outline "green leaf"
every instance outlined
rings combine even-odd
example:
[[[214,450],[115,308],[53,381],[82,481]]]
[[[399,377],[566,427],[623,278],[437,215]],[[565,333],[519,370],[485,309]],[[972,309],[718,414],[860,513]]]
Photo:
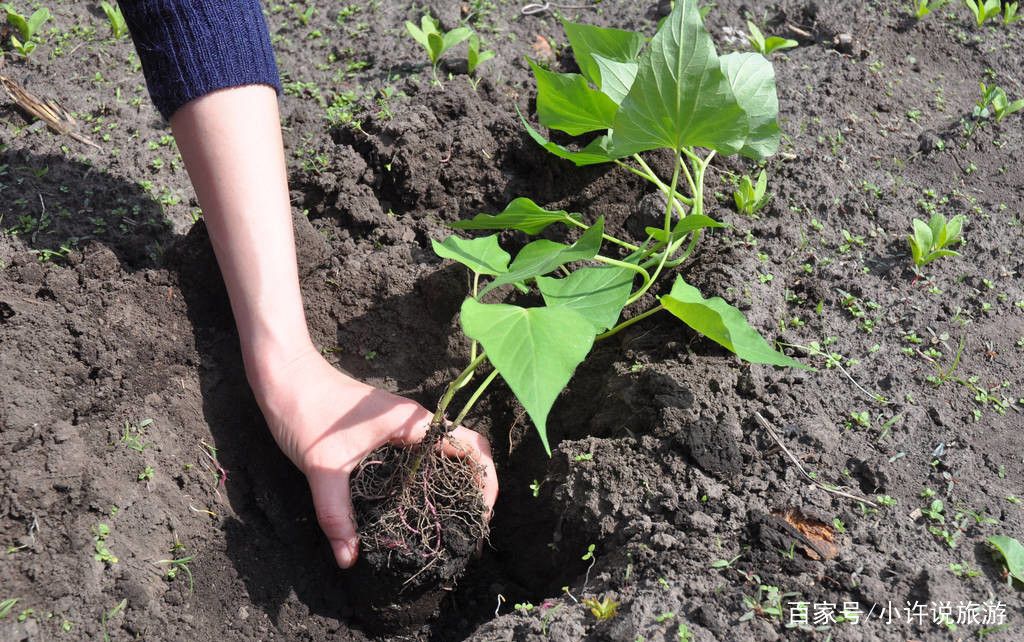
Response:
[[[766,38],[764,46],[764,53],[768,55],[778,50],[783,49],[797,47],[799,43],[794,40],[773,36]]]
[[[731,53],[719,58],[721,67],[731,86],[736,100],[747,116],[749,129],[740,153],[755,159],[761,159],[774,154],[780,143],[781,131],[777,122],[778,110],[778,102],[774,70],[770,62],[761,55],[753,53]]]
[[[592,324],[596,332],[602,332],[615,325],[630,293],[636,272],[625,268],[614,266],[590,266],[573,271],[569,276],[560,279],[538,276],[537,283],[547,306],[552,307],[564,306],[574,309]]]
[[[32,34],[29,28],[29,26],[24,17],[10,10],[8,10],[7,16],[8,22],[16,28],[22,36],[24,40],[28,40]]]
[[[552,406],[578,365],[590,351],[594,338],[593,325],[573,309],[567,306],[526,308],[503,304],[483,304],[469,298],[462,305],[461,322],[465,334],[481,344],[493,366],[497,369],[529,414],[537,429],[546,451],[551,455],[546,430],[546,420]]]
[[[432,64],[436,66],[445,49],[443,36],[439,33],[433,32],[431,33],[427,33],[428,49],[429,56]]]
[[[568,74],[554,73],[543,69],[527,57],[537,82],[537,113],[541,124],[547,127],[560,130],[574,136],[597,130],[603,130],[611,127],[618,107],[614,101],[602,92],[590,88],[584,77],[578,74]]]
[[[479,38],[474,32],[469,39],[467,51],[467,72],[471,74],[481,64],[494,57],[495,54],[492,50],[480,51],[480,45]]]
[[[410,35],[429,52],[430,50],[430,45],[427,38],[426,32],[418,27],[413,23],[409,21],[405,21],[405,27]],[[429,23],[430,25],[428,16],[423,16],[423,22],[425,28]]]
[[[443,43],[441,53],[442,54],[452,47],[468,39],[474,32],[468,27],[458,27],[448,32],[443,35]]]
[[[612,142],[613,153],[624,155],[665,147],[678,151],[684,147],[699,146],[710,148],[727,155],[740,151],[748,130],[747,120],[721,70],[713,41],[701,22],[695,0],[676,0],[674,8],[640,57],[638,72],[629,93],[622,102],[614,122]]]
[[[936,213],[929,219],[928,225],[931,235],[931,241],[930,248],[940,248],[944,246],[945,242],[945,235],[946,221],[945,216],[940,213]]]
[[[935,250],[928,253],[921,261],[919,265],[924,265],[936,259],[946,256],[962,256],[958,252],[950,250]]]
[[[611,99],[618,106],[628,93],[637,74],[638,64],[634,62],[621,62],[609,59],[597,54],[592,55],[600,70],[602,77],[601,91]]]
[[[745,360],[750,362],[810,369],[809,367],[773,349],[748,323],[740,311],[718,297],[704,299],[699,291],[685,282],[678,276],[669,295],[660,298],[663,306],[693,329],[723,346]]]
[[[545,210],[528,198],[520,197],[510,202],[499,215],[479,214],[472,219],[449,224],[451,228],[466,230],[519,230],[531,235],[537,234],[553,223],[564,223],[571,225],[582,218],[580,214],[570,214],[563,210],[555,211]]]
[[[611,28],[605,28],[570,22],[563,20],[563,25],[576,60],[583,75],[597,87],[606,90],[604,83],[607,80],[594,55],[602,56],[606,60],[624,63],[635,61],[647,39],[640,33]]]
[[[29,30],[28,37],[30,37],[36,33],[43,23],[50,19],[51,15],[49,10],[45,7],[36,10],[29,19],[27,25]]]
[[[996,547],[1003,556],[1010,574],[1020,582],[1024,583],[1024,545],[1019,541],[1013,538],[1001,535],[988,537],[988,541]]]
[[[912,222],[915,239],[922,253],[929,251],[934,247],[933,242],[933,238],[931,228],[921,220],[915,218]]]
[[[567,263],[592,259],[600,249],[603,232],[603,217],[581,235],[580,239],[570,246],[544,239],[539,239],[528,244],[519,252],[506,273],[500,275],[480,292],[480,297],[492,290],[503,285],[521,282],[550,272]]]
[[[571,161],[577,166],[584,166],[609,162],[621,157],[621,155],[612,155],[609,149],[610,139],[609,135],[603,135],[596,138],[578,152],[572,152],[563,146],[548,141],[527,122],[520,112],[519,115],[530,137],[546,150],[558,157]]]
[[[700,229],[709,228],[719,228],[730,227],[727,224],[716,221],[705,215],[695,214],[691,214],[676,223],[672,230],[672,243],[687,234]],[[665,232],[663,228],[646,227],[644,232],[659,242],[665,242]]]
[[[456,261],[466,266],[474,272],[480,274],[495,275],[506,272],[510,256],[498,244],[498,235],[494,234],[486,237],[473,239],[463,239],[454,235],[450,236],[440,243],[433,239],[431,241],[434,251],[438,256]]]

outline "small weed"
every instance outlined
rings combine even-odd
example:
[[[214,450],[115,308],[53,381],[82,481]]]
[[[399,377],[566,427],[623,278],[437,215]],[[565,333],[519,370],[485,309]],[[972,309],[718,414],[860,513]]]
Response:
[[[962,225],[965,219],[964,215],[957,215],[948,221],[943,214],[935,213],[927,224],[919,219],[913,219],[913,234],[908,237],[913,259],[917,269],[932,261],[943,256],[961,256],[958,252],[946,248],[961,240]]]
[[[37,47],[35,36],[42,24],[51,18],[51,12],[45,7],[37,9],[31,16],[26,17],[18,13],[9,4],[4,7],[7,12],[7,19],[10,24],[15,27],[22,36],[21,41],[15,36],[11,35],[11,43],[19,54],[27,57]]]
[[[452,47],[470,38],[474,31],[468,27],[459,27],[447,32],[440,31],[438,20],[428,15],[423,15],[419,28],[409,20],[405,22],[406,31],[427,51],[432,67],[435,83],[441,84],[436,73],[442,55]],[[478,54],[477,65],[481,61]]]
[[[110,4],[103,0],[101,7],[108,19],[112,34],[115,39],[119,39],[128,34],[128,29],[122,12],[119,6]]]
[[[141,452],[145,450],[145,448],[156,445],[155,442],[143,442],[143,429],[152,424],[153,420],[148,418],[139,422],[138,425],[134,425],[128,420],[125,421],[125,431],[119,442],[125,444],[125,448]]]
[[[608,620],[614,617],[618,614],[618,609],[620,602],[612,600],[610,597],[606,596],[600,600],[595,597],[583,599],[582,603],[590,608],[591,613],[600,621]]]
[[[740,183],[733,195],[739,213],[752,216],[766,205],[771,200],[771,195],[766,193],[767,180],[765,171],[761,170],[755,183],[751,181],[750,176],[745,175],[741,178]]]
[[[110,565],[118,562],[118,558],[109,550],[106,541],[110,533],[110,527],[103,523],[99,523],[92,528],[95,552],[94,560]]]
[[[789,48],[798,47],[798,42],[794,40],[773,36],[765,38],[759,28],[752,22],[748,20],[747,23],[749,34],[747,38],[754,50],[766,56],[771,54],[776,51]]]

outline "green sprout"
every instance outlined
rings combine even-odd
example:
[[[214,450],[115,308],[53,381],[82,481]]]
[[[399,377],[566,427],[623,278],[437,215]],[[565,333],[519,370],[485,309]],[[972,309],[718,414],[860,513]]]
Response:
[[[765,171],[761,170],[755,183],[751,181],[750,176],[744,175],[741,179],[737,189],[733,194],[738,213],[753,215],[764,207],[771,200],[771,194],[766,194],[767,180]]]
[[[748,20],[747,24],[750,34],[747,38],[754,50],[764,55],[769,55],[778,50],[797,47],[799,43],[794,40],[773,36],[766,38],[754,23]]]
[[[1000,15],[1002,8],[1000,0],[964,0],[964,3],[971,12],[975,19],[977,27],[982,27],[985,22],[990,19]]]
[[[39,8],[28,18],[16,12],[10,5],[6,5],[8,22],[18,30],[22,37],[20,41],[16,36],[11,35],[11,43],[20,54],[27,57],[36,47],[35,35],[44,22],[51,18],[51,12],[46,8]]]
[[[101,7],[108,19],[112,34],[115,39],[119,39],[127,35],[128,31],[126,22],[122,12],[119,6],[103,1]]]
[[[908,238],[915,267],[919,268],[936,259],[945,256],[961,256],[958,252],[946,248],[953,244],[961,241],[962,226],[965,219],[964,215],[957,215],[947,221],[944,215],[936,213],[931,218],[927,224],[917,218],[913,219],[913,233]]]
[[[1019,6],[1019,2],[1009,2],[1005,4],[1004,12],[1003,25],[1006,26],[1021,19],[1023,15],[1017,15],[1017,11]]]
[[[924,19],[924,17],[937,10],[950,1],[948,0],[937,0],[933,1],[927,0],[915,0],[914,4],[915,16],[919,20]]]
[[[95,550],[94,559],[109,565],[117,563],[118,559],[107,547],[106,541],[110,533],[110,527],[103,523],[99,523],[93,527],[94,538],[93,536]]]
[[[172,581],[176,578],[179,571],[184,571],[189,580],[189,594],[192,595],[194,591],[194,580],[193,575],[188,565],[191,562],[195,559],[196,555],[195,554],[176,559],[170,559],[160,560],[155,563],[158,565],[169,564],[170,566],[164,574],[165,579]]]
[[[582,603],[590,608],[591,613],[600,621],[611,619],[618,614],[618,609],[620,602],[612,600],[610,597],[606,596],[600,600],[594,597],[583,599]]]
[[[407,31],[427,52],[431,63],[435,82],[440,85],[440,81],[437,76],[437,70],[441,56],[452,47],[468,39],[473,35],[473,31],[468,27],[459,27],[447,32],[440,31],[439,20],[425,14],[421,19],[420,27],[409,21],[405,21]],[[484,61],[478,57],[483,54],[477,54],[477,64]]]
[[[482,63],[494,57],[495,53],[491,50],[481,51],[479,37],[473,32],[468,39],[467,70],[468,74],[473,74],[474,70]]]

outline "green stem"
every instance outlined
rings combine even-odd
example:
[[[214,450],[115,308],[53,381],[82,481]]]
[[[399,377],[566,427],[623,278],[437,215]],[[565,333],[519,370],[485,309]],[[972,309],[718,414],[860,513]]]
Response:
[[[610,265],[630,270],[639,274],[644,281],[640,289],[647,289],[651,281],[651,277],[646,269],[635,264],[621,261],[600,255],[595,255],[594,260]]]
[[[449,384],[444,394],[438,404],[438,407],[432,420],[432,425],[438,425],[444,420],[445,412],[454,395],[471,377],[476,368],[486,359],[486,353],[482,353],[471,361],[467,367]]]
[[[638,154],[634,154],[634,159],[642,166],[648,175],[640,174],[652,182],[669,198],[672,190],[662,181],[657,176],[642,158]],[[692,208],[693,200],[682,195],[676,192],[675,196],[677,201],[676,206],[679,212],[679,217],[683,219],[686,215],[679,203],[681,203]]]
[[[665,235],[665,249],[662,251],[658,265],[654,273],[649,281],[635,293],[628,298],[626,304],[627,306],[633,303],[645,294],[653,282],[657,279],[661,272],[668,257],[669,242],[671,241],[671,226],[672,220],[671,215],[674,199],[669,197],[666,209],[664,229]],[[670,194],[675,194],[681,169],[683,164],[680,156],[676,153],[672,180],[670,188]]]
[[[639,247],[610,235],[602,233],[602,238],[607,241],[620,246],[631,251],[637,251]],[[566,217],[563,222],[572,226],[578,227],[584,230],[588,230],[591,227],[570,217]]]
[[[453,422],[456,426],[461,425],[465,417],[489,385],[498,375],[498,371],[494,369],[477,388],[472,395],[467,401],[462,410]]]
[[[631,325],[648,317],[665,308],[660,303],[659,305],[626,321],[621,323],[609,330],[596,336],[595,340],[603,339],[611,336]]]

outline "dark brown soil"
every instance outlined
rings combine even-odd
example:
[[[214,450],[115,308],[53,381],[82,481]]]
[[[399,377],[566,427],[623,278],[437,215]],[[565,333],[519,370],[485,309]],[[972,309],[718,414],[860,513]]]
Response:
[[[795,37],[801,46],[775,55],[784,146],[766,165],[772,201],[755,219],[734,211],[729,175],[755,169],[743,159],[717,160],[709,182],[710,214],[734,227],[707,235],[682,271],[688,282],[736,304],[769,339],[837,352],[849,377],[799,348],[789,350],[821,370],[809,373],[745,364],[667,317],[654,317],[598,344],[548,418],[556,453],[549,459],[507,388],[496,384],[468,422],[491,439],[502,486],[487,548],[422,627],[393,640],[676,640],[682,623],[697,640],[943,640],[973,637],[996,622],[962,620],[955,633],[932,621],[929,606],[1003,605],[1009,627],[984,639],[1019,640],[1024,621],[1021,587],[1009,585],[986,539],[998,533],[1024,539],[1024,373],[1018,364],[1024,351],[1024,112],[976,127],[970,117],[981,82],[997,82],[1014,99],[1024,97],[1024,22],[976,29],[966,8],[951,4],[918,22],[894,3],[718,1],[706,21],[720,48],[728,48],[723,28],[744,28],[748,10],[768,33]],[[193,194],[165,125],[150,105],[129,41],[113,41],[97,3],[53,3],[43,42],[28,60],[7,54],[2,74],[68,107],[100,151],[30,124],[11,107],[0,108],[0,540],[0,601],[18,599],[0,622],[1,640],[365,640],[381,623],[351,598],[366,587],[346,581],[317,526],[305,482],[275,447],[245,382],[230,312]],[[533,118],[533,82],[525,56],[548,57],[554,70],[574,69],[561,25],[550,13],[522,15],[522,3],[476,0],[464,4],[470,22],[496,54],[470,82],[458,48],[442,66],[443,87],[431,86],[425,54],[402,30],[422,9],[396,2],[321,3],[306,26],[287,5],[266,5],[287,92],[281,98],[305,300],[314,338],[333,361],[364,380],[433,405],[468,354],[456,314],[469,286],[463,270],[434,257],[429,240],[449,234],[443,223],[499,209],[519,195],[629,231],[644,226],[646,186],[626,171],[604,166],[577,169],[546,154],[525,135],[514,107]],[[913,220],[934,211],[968,216],[962,256],[936,260],[916,282],[906,240]],[[762,584],[833,616],[825,604],[857,604],[860,623],[823,621],[817,633],[786,627],[792,616],[771,617]],[[651,33],[669,3],[606,0],[568,18]],[[817,480],[884,504],[875,509],[812,486],[754,419],[757,412],[775,425],[788,449]],[[827,546],[784,517],[793,513],[826,525],[835,555],[819,555]],[[621,603],[616,616],[599,622],[581,600],[606,597]],[[964,342],[954,377],[935,387],[925,350],[948,372]],[[447,29],[464,17],[460,3],[433,3]],[[944,503],[943,523],[922,513],[937,498]],[[192,556],[187,574],[165,561]],[[917,603],[926,617],[906,617]]]

